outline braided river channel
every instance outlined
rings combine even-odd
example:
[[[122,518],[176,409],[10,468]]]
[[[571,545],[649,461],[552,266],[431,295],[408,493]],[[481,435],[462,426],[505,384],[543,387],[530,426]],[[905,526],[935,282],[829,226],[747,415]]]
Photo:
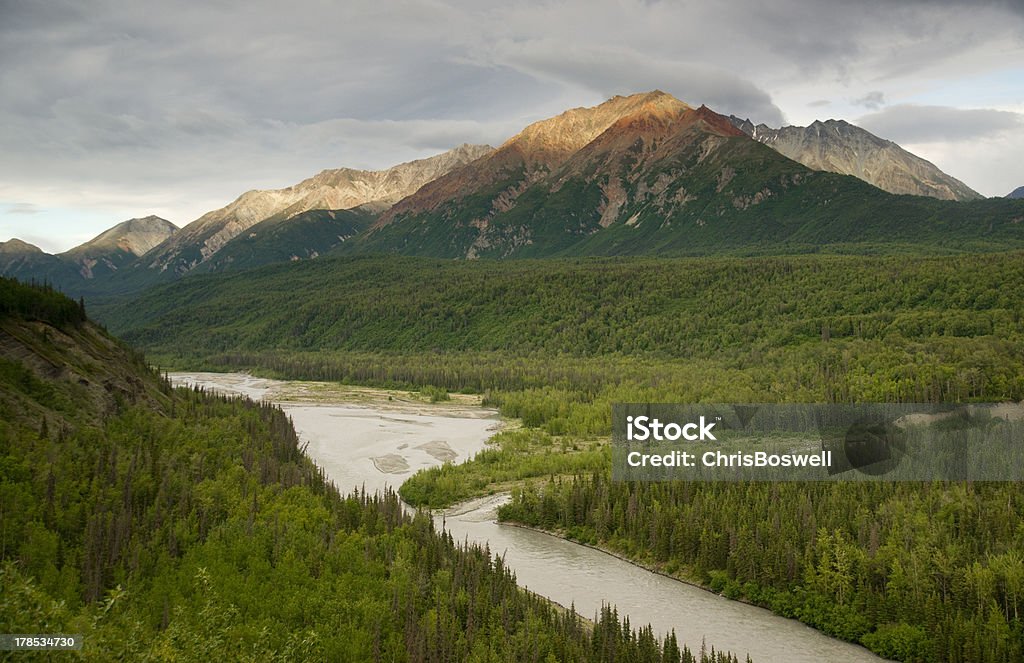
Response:
[[[492,554],[502,556],[521,586],[590,618],[608,603],[635,628],[650,623],[659,636],[674,629],[680,643],[698,651],[701,646],[734,652],[742,662],[748,653],[756,663],[866,662],[883,660],[862,647],[828,637],[800,623],[644,569],[607,553],[541,532],[496,522],[496,510],[509,496],[498,494],[460,504],[434,515],[436,526],[446,528],[456,540],[488,546]],[[408,393],[310,382],[269,380],[240,373],[192,373],[170,373],[173,382],[276,403],[290,416],[306,451],[343,493],[358,487],[371,491],[397,486],[418,470],[448,461],[459,463],[471,458],[503,424],[496,412],[481,407],[470,397],[453,396],[452,403],[429,404]]]

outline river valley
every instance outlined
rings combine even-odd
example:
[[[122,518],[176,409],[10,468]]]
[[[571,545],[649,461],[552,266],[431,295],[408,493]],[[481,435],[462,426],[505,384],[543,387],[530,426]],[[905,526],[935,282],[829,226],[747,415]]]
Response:
[[[636,627],[650,623],[659,636],[673,629],[680,641],[695,649],[705,646],[733,651],[742,661],[748,652],[757,663],[865,662],[882,660],[862,647],[830,638],[800,623],[640,568],[604,552],[536,531],[496,522],[496,509],[509,496],[500,494],[463,503],[434,516],[436,524],[449,530],[456,540],[485,544],[515,572],[519,584],[566,607],[573,605],[578,613],[590,618],[605,604],[611,604]],[[473,456],[502,424],[496,412],[480,407],[473,398],[454,396],[453,403],[428,403],[403,392],[257,378],[245,374],[171,373],[174,384],[191,385],[278,403],[291,418],[307,452],[344,493],[358,486],[371,491],[398,486],[418,469],[448,461],[459,463]]]

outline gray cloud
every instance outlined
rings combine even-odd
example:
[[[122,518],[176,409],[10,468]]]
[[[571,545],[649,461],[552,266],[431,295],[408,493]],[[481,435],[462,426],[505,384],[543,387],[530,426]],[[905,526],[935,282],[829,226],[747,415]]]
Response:
[[[857,120],[857,124],[880,136],[902,143],[954,142],[966,141],[1012,131],[1024,131],[1024,114],[990,109],[960,109],[942,106],[924,106],[905,104],[890,107],[878,112],[863,116]]]
[[[141,214],[131,206],[157,208],[180,224],[252,187],[283,187],[328,167],[381,168],[467,142],[499,143],[530,121],[610,96],[660,88],[683,100],[779,126],[785,122],[783,102],[794,87],[813,86],[813,96],[795,97],[790,111],[831,104],[831,111],[842,112],[843,101],[860,96],[865,108],[894,97],[904,81],[942,80],[948,70],[966,78],[1002,67],[1024,53],[1024,6],[1018,2],[782,0],[778,2],[682,3],[629,0],[563,0],[511,3],[494,0],[348,0],[342,3],[294,0],[139,3],[126,0],[0,0],[0,201],[25,202],[41,209],[108,211],[117,220]],[[870,115],[882,126],[896,121],[900,106]],[[913,131],[913,120],[905,121],[899,132]]]
[[[693,105],[705,104],[723,113],[756,118],[760,121],[781,122],[782,114],[766,92],[747,79],[717,67],[690,62],[653,58],[630,48],[616,47],[565,46],[552,40],[501,41],[495,45],[490,57],[534,75],[564,84],[580,86],[593,92],[600,98],[640,91],[662,89]]]
[[[7,205],[6,214],[19,215],[35,215],[41,212],[36,206],[28,203],[15,203]]]
[[[885,104],[885,94],[881,91],[876,90],[868,93],[862,97],[853,101],[853,105],[861,106],[873,110],[877,110]]]

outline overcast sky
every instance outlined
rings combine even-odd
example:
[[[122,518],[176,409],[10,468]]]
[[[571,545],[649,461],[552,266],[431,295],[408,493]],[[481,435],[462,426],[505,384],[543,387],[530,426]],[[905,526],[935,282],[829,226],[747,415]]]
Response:
[[[960,2],[949,0],[731,0],[727,2],[573,0],[542,2],[330,0],[163,2],[104,0],[0,0],[0,242],[14,235],[50,251],[65,250],[130,217],[158,214],[182,226],[249,189],[285,187],[329,167],[381,168],[436,153],[464,142],[499,144],[526,124],[571,107],[593,105],[615,94],[661,89],[686,102],[776,126],[832,118],[847,119],[920,155],[985,195],[1005,195],[1024,181],[1024,1]]]

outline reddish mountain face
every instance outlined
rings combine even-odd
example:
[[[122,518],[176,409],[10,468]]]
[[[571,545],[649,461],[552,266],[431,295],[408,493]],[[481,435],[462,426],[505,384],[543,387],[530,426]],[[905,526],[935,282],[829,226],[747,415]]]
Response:
[[[732,140],[761,149],[725,117],[704,106],[694,108],[660,91],[625,97],[616,97],[596,107],[575,109],[528,127],[491,154],[432,182],[382,215],[364,238],[370,245],[379,240],[382,250],[467,257],[529,253],[537,248],[531,245],[559,246],[619,222],[636,224],[644,211],[670,217],[696,198],[687,180],[706,159]],[[727,168],[703,178],[727,184],[736,170]],[[722,185],[712,192],[722,194]]]
[[[510,208],[517,197],[530,186],[559,168],[576,153],[621,121],[643,123],[670,123],[692,108],[664,92],[656,91],[624,97],[617,96],[595,107],[571,109],[557,116],[531,124],[492,153],[431,182],[381,215],[373,228],[382,228],[398,218],[453,208],[466,198],[486,195],[490,205],[499,210]]]

